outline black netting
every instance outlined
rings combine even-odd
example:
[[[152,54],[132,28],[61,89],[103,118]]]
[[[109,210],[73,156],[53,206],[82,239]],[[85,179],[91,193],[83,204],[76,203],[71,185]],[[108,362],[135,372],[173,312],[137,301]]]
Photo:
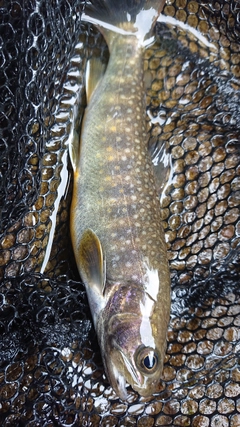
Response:
[[[4,0],[0,4],[0,124],[0,334],[0,421],[3,426],[151,426],[236,427],[240,425],[240,365],[239,233],[240,173],[239,161],[240,101],[240,2],[231,0],[206,1],[168,0],[163,13],[173,21],[157,23],[158,45],[146,50],[144,66],[151,73],[152,82],[147,91],[148,117],[151,117],[150,147],[154,160],[159,163],[163,147],[171,161],[171,175],[161,198],[163,220],[169,253],[172,281],[172,316],[168,334],[168,346],[161,389],[158,395],[145,400],[130,390],[128,401],[124,403],[118,400],[105,377],[84,289],[79,279],[72,252],[69,233],[69,216],[72,180],[67,148],[73,121],[78,128],[85,105],[84,78],[86,59],[93,54],[107,60],[108,52],[102,37],[90,26],[81,23],[81,12],[84,2],[72,0],[39,1],[29,0],[22,1]],[[191,27],[203,37],[201,41]]]

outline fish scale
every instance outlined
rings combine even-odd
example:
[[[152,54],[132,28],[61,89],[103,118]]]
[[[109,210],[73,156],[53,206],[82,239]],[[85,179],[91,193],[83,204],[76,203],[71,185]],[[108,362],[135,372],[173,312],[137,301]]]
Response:
[[[82,133],[81,152],[79,170],[76,174],[74,187],[73,210],[78,212],[75,220],[80,226],[71,225],[74,229],[78,229],[78,240],[86,228],[94,229],[102,243],[106,254],[108,275],[119,280],[124,279],[129,280],[138,278],[138,282],[143,282],[142,258],[146,257],[152,266],[156,268],[162,260],[166,263],[166,252],[164,248],[164,237],[162,231],[158,196],[155,190],[151,163],[147,147],[146,118],[144,98],[142,51],[135,37],[131,36],[127,40],[122,37],[117,37],[108,68],[101,84],[93,96],[85,116]],[[120,83],[124,81],[124,86]]]
[[[170,312],[170,275],[163,229],[161,222],[160,204],[154,180],[151,160],[148,151],[148,138],[146,124],[145,90],[143,80],[143,45],[138,38],[142,29],[147,33],[159,14],[159,7],[150,2],[152,7],[147,3],[138,7],[139,17],[150,20],[151,25],[139,27],[132,22],[118,23],[118,29],[126,31],[124,35],[101,28],[109,46],[110,57],[106,72],[90,95],[90,89],[87,90],[88,103],[82,124],[80,150],[76,146],[76,138],[72,152],[72,158],[74,169],[74,179],[73,198],[71,210],[71,233],[74,251],[79,271],[85,285],[106,373],[113,388],[121,399],[127,400],[126,381],[143,396],[149,396],[158,390],[165,354],[167,330]],[[75,155],[79,150],[79,158],[75,162]],[[93,73],[93,81],[97,80]]]

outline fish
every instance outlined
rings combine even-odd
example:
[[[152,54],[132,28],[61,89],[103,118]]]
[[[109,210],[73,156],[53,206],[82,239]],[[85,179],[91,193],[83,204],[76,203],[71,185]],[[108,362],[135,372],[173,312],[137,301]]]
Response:
[[[70,216],[71,239],[79,272],[85,286],[93,321],[101,352],[104,369],[110,384],[118,397],[123,401],[127,399],[129,384],[140,396],[148,397],[159,391],[166,349],[166,339],[170,313],[170,274],[165,240],[161,217],[160,204],[153,173],[153,167],[148,149],[143,60],[143,52],[147,45],[153,42],[152,30],[165,2],[153,0],[145,1],[124,0],[117,2],[113,0],[93,0],[87,3],[82,19],[94,23],[104,36],[111,54],[106,69],[94,57],[90,64],[86,83],[87,103],[82,123],[80,139],[76,134],[70,145],[70,153],[73,169],[73,192]]]

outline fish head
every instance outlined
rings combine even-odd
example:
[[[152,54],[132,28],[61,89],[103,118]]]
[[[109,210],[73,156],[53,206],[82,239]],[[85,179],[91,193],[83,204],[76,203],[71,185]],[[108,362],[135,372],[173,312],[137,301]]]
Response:
[[[148,397],[159,391],[160,379],[163,367],[165,348],[158,348],[157,341],[148,340],[149,337],[143,337],[142,334],[144,320],[138,314],[126,313],[115,314],[109,323],[108,328],[105,327],[104,335],[104,344],[101,345],[104,367],[110,383],[118,396],[123,400],[127,400],[127,383],[143,397]]]
[[[79,255],[81,268],[80,273],[85,284],[92,315],[100,346],[105,370],[110,383],[115,391],[122,400],[127,400],[126,382],[142,396],[148,397],[159,390],[159,383],[162,371],[166,345],[166,336],[169,317],[170,299],[169,290],[165,290],[167,286],[160,286],[158,271],[150,268],[143,263],[146,273],[142,280],[134,281],[128,280],[123,283],[107,278],[103,251],[100,241],[95,233],[90,229],[85,231],[80,242]]]

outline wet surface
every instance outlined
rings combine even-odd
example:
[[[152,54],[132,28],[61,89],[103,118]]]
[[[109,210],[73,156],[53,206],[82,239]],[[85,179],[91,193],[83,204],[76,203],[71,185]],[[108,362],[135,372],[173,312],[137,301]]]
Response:
[[[240,92],[239,4],[235,1],[201,2],[182,0],[169,0],[165,6],[164,15],[171,18],[157,24],[159,46],[146,50],[144,65],[147,74],[151,73],[151,82],[146,91],[150,129],[150,149],[157,164],[162,153],[171,160],[171,174],[161,196],[162,214],[168,248],[172,279],[172,317],[168,334],[168,345],[163,377],[158,394],[149,399],[142,399],[130,389],[127,403],[119,401],[105,378],[83,286],[78,278],[70,245],[68,224],[71,195],[71,171],[67,155],[68,139],[72,123],[85,106],[84,73],[86,58],[93,53],[107,59],[107,51],[101,37],[91,28],[80,24],[79,3],[58,1],[51,9],[44,1],[30,2],[23,7],[17,2],[2,2],[1,36],[4,43],[0,61],[3,71],[1,81],[1,100],[3,107],[1,122],[2,136],[0,150],[1,244],[0,327],[2,337],[0,345],[0,418],[2,426],[85,426],[219,426],[234,427],[240,424],[239,411],[239,344],[240,307],[239,292],[239,100]],[[186,25],[196,29],[204,39],[193,32]]]

